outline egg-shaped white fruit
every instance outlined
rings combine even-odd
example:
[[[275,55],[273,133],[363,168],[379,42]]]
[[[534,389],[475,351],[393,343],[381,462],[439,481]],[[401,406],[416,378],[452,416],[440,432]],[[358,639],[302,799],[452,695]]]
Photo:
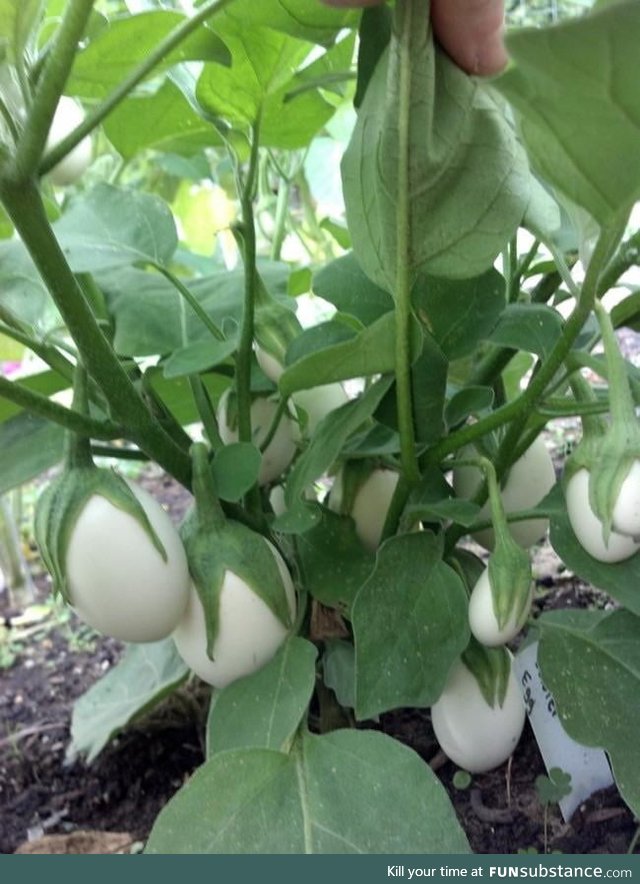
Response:
[[[272,658],[288,634],[288,630],[259,596],[233,572],[226,571],[220,595],[219,628],[213,650],[213,660],[206,653],[206,627],[203,607],[196,590],[192,587],[186,612],[172,636],[180,656],[201,679],[217,688],[222,688],[240,678],[260,669]],[[295,590],[286,565],[275,548],[266,540],[276,560],[288,600],[291,617],[295,619],[296,605]]]
[[[621,534],[640,539],[640,461],[634,460],[621,486],[612,514],[612,524],[615,531]]]
[[[577,471],[568,482],[565,491],[565,498],[569,520],[577,540],[586,552],[594,558],[605,563],[613,563],[622,561],[634,555],[640,547],[640,544],[635,542],[632,537],[611,531],[606,545],[603,536],[602,523],[592,510],[589,499],[589,471],[584,468]]]
[[[166,638],[173,630],[183,614],[188,603],[190,580],[186,556],[181,540],[168,515],[150,494],[129,481],[129,487],[141,505],[167,555],[166,562],[144,528],[134,517],[118,508],[100,495],[92,495],[80,513],[70,536],[65,563],[70,602],[83,620],[100,632],[128,642],[151,642]]]
[[[357,490],[349,516],[353,518],[357,535],[363,544],[371,551],[375,551],[380,543],[388,510],[400,476],[396,471],[384,468],[378,468],[373,470]],[[328,498],[328,507],[335,512],[343,512],[343,474],[341,469],[336,476]]]
[[[524,454],[511,466],[506,483],[500,491],[506,514],[535,507],[549,492],[556,481],[554,466],[550,455],[542,438],[538,437]],[[548,519],[532,519],[519,522],[510,523],[509,528],[511,534],[518,544],[526,549],[541,539],[547,531]],[[455,492],[458,497],[469,499],[476,493],[482,481],[481,471],[475,467],[460,467],[454,471],[453,484]],[[487,550],[492,550],[495,543],[494,529],[488,528],[473,534],[473,538]],[[491,514],[488,500],[479,513],[479,519],[489,519]],[[462,451],[462,457],[474,457],[477,453],[472,447]]]
[[[507,760],[514,750],[520,738],[525,723],[525,710],[521,693],[516,679],[511,671],[503,705],[492,707],[486,701],[474,676],[462,661],[458,661],[453,667],[441,696],[431,709],[431,718],[435,735],[443,751],[455,764],[471,773],[480,773],[492,770]]]
[[[296,407],[303,408],[307,415],[306,434],[313,435],[320,421],[330,413],[347,403],[349,399],[344,389],[340,383],[332,383],[305,390],[301,390],[292,394],[292,399]]]
[[[284,371],[284,367],[278,359],[266,351],[257,344],[255,350],[256,359],[262,371],[273,383],[277,385]]]
[[[285,413],[281,418],[274,436],[263,453],[258,480],[261,485],[269,484],[279,478],[294,458],[296,451],[297,428],[295,422]],[[254,445],[259,448],[267,436],[278,410],[278,403],[271,399],[263,396],[254,398],[251,407],[251,419]],[[238,441],[238,427],[231,427],[227,419],[227,405],[230,391],[226,391],[220,399],[217,412],[219,431],[222,440],[226,445]]]
[[[82,176],[92,161],[92,142],[90,136],[86,136],[57,164],[48,173],[49,180],[56,186],[64,186],[74,183]],[[45,152],[54,148],[84,120],[85,114],[79,103],[67,96],[61,96],[56,109],[49,132],[46,144]]]
[[[489,647],[494,647],[503,645],[512,640],[521,630],[528,617],[532,596],[531,590],[529,596],[529,603],[519,618],[513,614],[501,629],[498,624],[493,605],[493,599],[488,569],[485,569],[473,588],[470,596],[468,613],[470,629],[475,638],[482,644]]]

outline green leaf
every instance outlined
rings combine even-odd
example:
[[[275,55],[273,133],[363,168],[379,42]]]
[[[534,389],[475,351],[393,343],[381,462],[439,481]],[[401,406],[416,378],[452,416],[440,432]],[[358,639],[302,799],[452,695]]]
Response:
[[[115,319],[115,349],[122,355],[138,356],[170,353],[188,344],[203,340],[211,342],[211,334],[168,280],[157,273],[144,272],[133,268],[118,268],[101,274],[96,278],[107,298],[110,311]],[[242,317],[243,303],[243,270],[219,271],[197,279],[182,279],[217,327],[225,329],[232,323],[239,325]],[[287,298],[286,291],[288,271],[283,265],[271,264],[260,268],[261,275],[274,297]]]
[[[491,408],[494,398],[494,392],[492,388],[480,386],[470,386],[457,391],[446,404],[445,413],[445,420],[448,427],[452,428],[462,423],[470,416],[477,416]]]
[[[468,843],[444,790],[433,772],[413,751],[379,732],[340,730],[321,736],[306,733],[297,738],[290,755],[263,749],[240,749],[217,753],[199,770],[159,814],[146,847],[146,853],[269,854],[468,853]]]
[[[238,680],[217,694],[211,708],[207,728],[207,758],[224,750],[244,748],[260,748],[287,751],[306,711],[315,685],[315,663],[317,651],[314,645],[300,637],[291,637],[285,642],[271,661],[256,673]]]
[[[320,521],[310,530],[296,538],[296,550],[305,588],[312,596],[325,605],[349,611],[356,594],[371,572],[374,560],[357,537],[353,520],[322,508]]]
[[[371,386],[363,395],[329,414],[320,422],[309,445],[296,462],[288,480],[286,488],[286,502],[291,509],[303,497],[305,489],[325,473],[338,457],[347,439],[361,427],[371,416],[388,390],[391,383],[391,378],[383,378]]]
[[[262,458],[260,450],[250,443],[238,443],[227,444],[216,453],[213,465],[213,472],[216,483],[216,489],[219,495],[223,500],[235,502],[239,500],[254,486],[258,479]]]
[[[375,569],[356,597],[352,613],[356,652],[356,712],[359,719],[365,719],[391,709],[407,706],[429,706],[440,696],[451,666],[466,646],[469,638],[467,593],[458,574],[442,561],[441,542],[430,531],[395,536],[383,544],[378,552]]]
[[[104,98],[110,90],[118,85],[135,66],[146,60],[164,38],[186,20],[186,16],[170,10],[156,10],[110,20],[110,24],[76,56],[69,80],[65,88],[69,94],[90,98]],[[203,25],[181,42],[163,60],[151,73],[156,75],[171,66],[184,61],[214,61],[221,65],[230,64],[229,51],[222,40],[209,28]]]
[[[356,338],[357,332],[352,326],[338,319],[332,319],[301,331],[299,335],[290,343],[287,349],[285,361],[287,367],[309,356],[313,353],[321,352],[334,346]]]
[[[25,50],[33,36],[33,32],[40,19],[42,11],[42,0],[0,0],[0,43],[6,42],[9,49],[8,57],[14,64],[24,55]]]
[[[114,735],[142,716],[177,688],[188,677],[189,669],[179,655],[172,640],[167,639],[160,642],[129,645],[121,661],[75,702],[71,721],[71,742],[67,753],[72,756],[80,754],[86,755],[88,763],[93,761]]]
[[[260,143],[264,146],[292,149],[306,147],[313,136],[333,115],[334,110],[317,89],[294,93],[299,84],[292,76],[306,59],[312,47],[307,43],[268,28],[256,27],[248,28],[246,22],[235,21],[227,15],[221,24],[225,42],[231,51],[232,63],[230,69],[214,64],[206,65],[198,81],[196,92],[197,100],[207,113],[228,122],[236,128],[254,127],[259,121],[260,131]]]
[[[630,208],[640,195],[640,154],[637,147],[640,136],[640,95],[635,87],[638,45],[640,41],[640,8],[635,0],[627,0],[549,28],[524,30],[510,34],[506,43],[514,64],[494,83],[518,111],[520,130],[534,166],[541,176],[571,200],[586,209],[603,226],[621,210]]]
[[[446,277],[467,278],[486,271],[520,224],[530,198],[528,163],[502,108],[487,85],[466,75],[434,43],[430,28],[423,27],[429,12],[428,0],[412,0],[397,7],[396,16],[402,20],[371,78],[342,167],[347,218],[358,260],[369,277],[390,293],[395,290],[397,263],[404,255],[397,252],[398,208],[407,197],[408,231],[408,243],[400,242],[399,248],[408,251],[412,280],[420,272]],[[406,93],[401,89],[405,79],[401,46],[403,32],[410,32],[408,52],[410,68]],[[406,194],[401,192],[401,165],[410,156]]]
[[[357,66],[357,87],[354,99],[354,105],[356,109],[360,108],[375,69],[390,41],[392,25],[392,15],[387,5],[363,9],[359,33],[359,42]]]
[[[542,616],[537,622],[542,629],[538,657],[545,683],[553,695],[564,728],[573,739],[584,745],[604,748],[609,754],[615,779],[623,798],[637,815],[640,810],[640,754],[637,737],[640,726],[640,710],[637,699],[640,688],[640,619],[627,611],[615,611],[609,614],[599,611],[556,611]]]
[[[429,330],[449,360],[460,359],[473,353],[479,343],[491,333],[506,305],[505,286],[504,278],[493,267],[480,276],[465,280],[450,280],[433,277],[420,277],[411,296],[417,315]]]
[[[0,494],[26,483],[62,460],[64,452],[64,429],[45,420],[24,412],[0,424],[0,450],[2,454],[0,461]]]
[[[22,243],[15,239],[0,243],[0,308],[21,323],[25,323],[39,338],[61,325],[61,319],[50,296],[45,288],[40,276]]]
[[[325,650],[322,660],[323,673],[325,685],[333,691],[339,704],[345,708],[355,709],[355,650],[352,643],[339,639],[330,639],[325,642]]]
[[[544,357],[548,355],[562,334],[563,322],[561,315],[554,309],[546,305],[528,304],[511,304],[506,307],[499,320],[497,325],[488,337],[491,342],[506,347],[510,347]]]
[[[536,776],[535,786],[538,797],[542,804],[547,804],[556,803],[571,794],[571,775],[560,768],[555,767],[550,769],[549,776],[543,775]]]
[[[555,551],[569,569],[580,575],[583,580],[607,592],[633,613],[640,615],[640,595],[637,591],[640,581],[640,555],[635,555],[624,561],[613,564],[603,563],[593,558],[585,551],[576,538],[569,521],[561,489],[558,485],[545,500],[545,508],[550,509],[550,541]]]
[[[252,0],[236,0],[225,14],[245,28],[257,26],[265,26],[297,38],[323,44],[331,42],[341,29],[355,27],[359,19],[359,11],[333,8],[318,4],[316,0],[260,0],[260,4]]]
[[[314,276],[313,292],[331,303],[341,312],[355,317],[367,326],[393,310],[393,301],[389,294],[370,280],[363,271],[357,261],[354,254],[350,253],[328,264]]]
[[[170,379],[199,373],[215,367],[227,360],[236,350],[238,346],[238,338],[234,337],[221,341],[210,338],[206,340],[201,340],[188,346],[179,348],[173,352],[163,364],[164,376]]]
[[[438,344],[428,332],[423,332],[421,350],[411,366],[411,380],[416,441],[421,444],[429,444],[435,442],[441,437],[443,429],[443,417],[446,393],[448,362]]]
[[[185,425],[199,421],[200,417],[190,389],[188,378],[166,379],[160,367],[151,367],[145,373],[145,380],[148,380],[155,394],[180,424]],[[229,378],[209,372],[202,377],[203,382],[212,401],[217,401],[229,384]]]
[[[610,316],[615,329],[624,326],[636,331],[640,330],[640,291],[637,291],[625,298],[613,307]]]
[[[75,200],[53,228],[74,273],[93,272],[141,262],[149,262],[163,265],[170,260],[177,246],[177,235],[173,218],[165,202],[156,196],[131,190],[123,190],[101,182],[90,191]]]
[[[105,120],[104,127],[106,135],[119,153],[128,160],[144,150],[153,150],[190,156],[200,149],[222,145],[222,140],[212,125],[195,112],[182,93],[171,80],[165,80],[153,95],[132,96],[120,104]]]
[[[296,391],[330,383],[363,376],[367,377],[378,374],[385,374],[395,370],[395,314],[391,312],[383,316],[357,335],[348,340],[314,352],[300,359],[285,370],[279,381],[279,387],[282,395],[287,396]]]

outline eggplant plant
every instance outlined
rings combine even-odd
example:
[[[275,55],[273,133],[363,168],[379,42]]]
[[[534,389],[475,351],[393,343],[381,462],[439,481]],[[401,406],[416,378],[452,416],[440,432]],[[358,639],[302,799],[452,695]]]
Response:
[[[130,643],[121,663],[75,705],[70,750],[93,761],[114,734],[193,675],[212,685],[206,761],[161,811],[145,848],[150,853],[457,853],[470,849],[445,790],[425,759],[375,728],[378,715],[399,708],[431,708],[434,734],[454,763],[480,775],[516,751],[525,715],[508,648],[523,627],[537,631],[541,671],[568,733],[581,743],[606,749],[623,800],[640,815],[640,767],[637,746],[640,627],[638,371],[617,349],[616,328],[640,328],[640,292],[630,283],[612,309],[606,295],[638,261],[640,238],[629,222],[640,193],[640,94],[635,87],[640,8],[636,0],[605,3],[560,24],[508,33],[509,66],[490,81],[467,76],[440,48],[431,31],[428,0],[403,0],[363,11],[324,6],[316,0],[208,0],[194,5],[70,0],[56,19],[57,3],[2,0],[0,15],[0,338],[31,353],[35,373],[0,381],[0,495],[55,469],[36,507],[36,535],[54,587],[88,622]],[[531,615],[531,547],[548,529],[554,549],[570,570],[610,594],[615,609]],[[159,506],[109,469],[124,458],[155,462],[196,498],[179,534]],[[580,418],[585,437],[558,482],[541,433],[558,417]],[[467,547],[470,534],[491,551],[488,568]],[[74,389],[72,406],[53,394]]]

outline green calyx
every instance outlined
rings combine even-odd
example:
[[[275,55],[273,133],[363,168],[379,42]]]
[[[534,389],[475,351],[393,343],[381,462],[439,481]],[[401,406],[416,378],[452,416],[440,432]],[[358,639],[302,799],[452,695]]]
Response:
[[[486,647],[473,638],[462,655],[462,660],[476,680],[484,698],[489,706],[493,707],[497,706],[502,707],[504,703],[508,687],[511,670],[511,658],[505,647],[491,648]]]
[[[611,421],[593,452],[593,461],[590,467],[589,494],[591,508],[603,526],[603,538],[607,543],[612,529],[613,512],[623,484],[635,460],[640,460],[640,429],[624,360],[620,352],[609,315],[600,302],[596,302],[595,309],[602,336],[608,373]]]
[[[565,490],[572,477],[581,469],[589,471],[589,503],[595,515],[602,524],[603,539],[607,544],[612,530],[613,512],[623,484],[635,460],[640,460],[640,432],[624,360],[619,350],[609,315],[601,304],[596,303],[596,312],[602,335],[608,372],[611,421],[608,423],[598,415],[582,416],[583,438],[565,465],[562,484]],[[596,397],[585,379],[577,373],[571,380],[572,390],[577,401],[586,403],[595,401]]]
[[[274,554],[266,539],[241,523],[226,519],[218,500],[209,461],[208,448],[202,443],[195,443],[191,449],[195,503],[185,519],[180,531],[186,552],[191,576],[204,610],[207,639],[207,654],[213,659],[213,650],[219,630],[220,598],[226,573],[230,571],[246,584],[269,608],[285,627],[291,628],[291,614],[283,580]]]
[[[495,539],[494,549],[489,558],[488,568],[494,612],[499,628],[503,629],[512,618],[518,623],[526,613],[530,603],[532,579],[531,561],[528,552],[517,544],[510,532],[493,464],[484,458],[480,460],[487,477],[490,507]]]
[[[91,465],[66,469],[60,476],[51,483],[37,501],[35,512],[35,537],[43,562],[52,576],[54,593],[62,596],[66,602],[71,603],[67,575],[66,560],[70,542],[77,522],[86,505],[93,496],[102,496],[115,507],[138,521],[162,557],[166,562],[167,553],[160,539],[154,530],[141,504],[124,479],[113,471],[101,469]]]
[[[301,333],[302,329],[294,310],[289,309],[278,302],[268,291],[261,277],[257,274],[256,287],[256,302],[254,318],[254,337],[256,342],[266,353],[274,358],[284,367],[286,354],[288,347]]]

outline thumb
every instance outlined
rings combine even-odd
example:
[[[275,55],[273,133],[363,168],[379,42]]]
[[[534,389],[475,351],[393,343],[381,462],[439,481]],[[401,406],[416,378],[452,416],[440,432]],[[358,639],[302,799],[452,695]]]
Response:
[[[434,32],[438,41],[454,61],[469,74],[480,75],[490,75],[500,72],[507,62],[507,56],[503,42],[504,0],[432,0],[431,11]]]

